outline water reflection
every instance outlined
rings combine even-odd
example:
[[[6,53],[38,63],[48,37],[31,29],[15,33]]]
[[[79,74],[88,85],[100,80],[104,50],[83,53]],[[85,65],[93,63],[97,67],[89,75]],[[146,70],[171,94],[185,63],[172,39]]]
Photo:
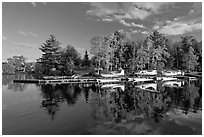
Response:
[[[98,88],[94,85],[90,85],[89,87],[84,87],[81,84],[63,85],[58,84],[54,85],[40,85],[42,98],[43,98],[42,107],[47,110],[49,115],[51,115],[51,119],[54,119],[54,116],[58,110],[59,111],[61,101],[62,102],[66,102],[68,106],[73,105],[77,102],[78,98],[82,93],[87,103],[90,103],[93,109],[92,115],[93,119],[99,122],[110,121],[114,121],[115,123],[119,123],[123,121],[133,120],[139,117],[145,119],[151,118],[156,124],[163,120],[168,111],[174,111],[177,109],[181,109],[186,116],[190,112],[196,113],[201,107],[202,91],[201,87],[201,83],[191,83],[188,81],[178,81],[166,82],[158,81],[155,83],[149,83],[137,85],[130,83],[125,83],[122,85],[111,85],[115,88]],[[126,89],[121,88],[123,85]]]
[[[22,92],[27,88],[28,84],[24,83],[13,83],[13,80],[16,79],[29,79],[33,77],[30,75],[23,74],[9,75],[4,75],[3,73],[2,78],[2,85],[7,86],[7,89],[11,90],[15,92],[21,91]]]
[[[125,83],[99,86],[92,84],[89,85],[75,84],[35,85],[39,88],[41,98],[40,107],[50,118],[50,120],[56,120],[56,114],[63,110],[62,105],[67,105],[67,109],[75,107],[77,103],[84,99],[85,104],[90,107],[90,116],[93,121],[87,123],[90,123],[89,134],[176,134],[184,133],[193,134],[201,134],[201,121],[202,115],[200,115],[202,106],[202,81],[200,80],[194,81],[182,80],[180,81],[165,81],[167,82],[158,81],[147,83]],[[2,84],[13,91],[24,91],[28,84],[16,83],[11,82],[15,76],[9,77],[3,76]]]
[[[60,84],[52,85],[46,84],[48,85],[40,85],[39,84],[42,98],[42,103],[41,107],[45,108],[53,121],[56,113],[59,109],[60,107],[60,103],[65,102],[69,106],[73,106],[77,101],[82,92],[83,92],[86,102],[88,103],[89,99],[89,95],[90,89],[91,89],[95,90],[96,88],[94,85],[90,87],[84,87],[83,85],[79,84],[69,84],[71,85],[64,84]]]

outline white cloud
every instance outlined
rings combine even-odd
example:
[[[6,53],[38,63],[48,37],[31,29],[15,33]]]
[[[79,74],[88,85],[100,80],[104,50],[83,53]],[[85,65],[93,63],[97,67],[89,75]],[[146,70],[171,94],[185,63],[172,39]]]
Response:
[[[28,35],[27,33],[20,30],[20,31],[17,32],[20,34],[25,36],[29,36]]]
[[[142,24],[137,24],[133,22],[132,21],[131,25],[136,27],[143,28],[145,29],[146,27]]]
[[[114,20],[109,18],[105,18],[101,20],[108,22],[112,22]]]
[[[202,23],[194,23],[178,22],[170,22],[170,23],[166,25],[161,27],[159,30],[159,32],[164,33],[162,34],[173,35],[179,35],[184,34],[184,33],[193,31],[202,29]]]
[[[24,36],[27,36],[38,37],[38,35],[30,31],[26,31],[26,32],[21,30],[19,31],[18,32],[18,33]]]
[[[151,33],[147,31],[143,31],[140,33],[147,35],[149,35]]]
[[[162,5],[168,5],[173,3],[166,3],[168,2],[160,3],[156,2],[150,3],[152,2],[144,3],[135,3],[127,2],[119,3],[113,2],[105,3],[107,2],[101,3],[92,3],[94,2],[90,3],[91,9],[86,12],[88,16],[95,16],[100,18],[104,18],[108,16],[115,20],[128,19],[139,19],[143,20],[147,18],[149,16],[153,14],[159,14],[161,13],[161,9],[167,7]]]
[[[20,47],[27,48],[34,48],[38,46],[36,44],[32,44],[23,42],[13,42],[12,44]]]
[[[131,27],[135,27],[143,29],[148,29],[142,24],[137,24],[133,22],[129,23],[124,20],[120,20],[120,23],[124,25],[124,26]]]
[[[28,34],[34,37],[38,37],[38,35],[32,32],[28,31]]]
[[[133,30],[130,32],[134,33],[138,33],[138,30]]]
[[[120,20],[120,23],[124,25],[129,27],[132,26],[129,22],[128,24],[125,20]]]

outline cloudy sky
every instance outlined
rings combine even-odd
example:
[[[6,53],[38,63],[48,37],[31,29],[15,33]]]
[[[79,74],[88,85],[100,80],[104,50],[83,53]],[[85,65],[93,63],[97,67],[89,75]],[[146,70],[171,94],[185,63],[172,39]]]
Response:
[[[108,3],[47,3],[7,3],[3,2],[2,7],[2,60],[4,60],[15,55],[23,55],[30,61],[34,61],[41,56],[41,52],[39,48],[44,41],[48,38],[50,34],[54,34],[62,44],[61,46],[64,47],[69,44],[75,47],[79,52],[84,53],[85,50],[90,48],[90,41],[93,36],[97,36],[109,34],[117,30],[124,30],[131,34],[132,39],[139,39],[148,36],[153,30],[157,30],[162,33],[172,38],[178,38],[184,35],[193,35],[196,39],[201,40],[202,38],[202,3],[166,3],[168,2],[162,3],[114,3],[116,2]]]

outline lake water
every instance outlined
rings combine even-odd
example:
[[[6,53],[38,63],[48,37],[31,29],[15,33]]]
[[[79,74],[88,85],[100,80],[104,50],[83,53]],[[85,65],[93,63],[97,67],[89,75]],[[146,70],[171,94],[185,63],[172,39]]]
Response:
[[[119,85],[113,85],[116,87],[98,87],[95,85],[87,85],[75,84],[69,85],[65,84],[47,85],[28,84],[18,83],[13,83],[12,80],[16,77],[26,78],[26,76],[15,76],[3,75],[2,84],[2,133],[5,135],[21,134],[34,135],[47,135],[51,134],[56,135],[60,134],[64,135],[85,134],[95,134],[99,135],[104,134],[143,134],[147,135],[160,134],[174,135],[185,134],[202,134],[202,84],[201,80],[191,81],[184,80],[186,81],[161,82],[161,81],[149,83],[122,83]],[[140,89],[145,87],[147,90]]]

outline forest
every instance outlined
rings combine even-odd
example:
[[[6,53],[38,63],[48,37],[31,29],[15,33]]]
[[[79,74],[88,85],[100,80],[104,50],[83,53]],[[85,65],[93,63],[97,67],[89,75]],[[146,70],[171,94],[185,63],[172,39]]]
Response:
[[[140,70],[153,69],[161,70],[165,69],[170,70],[181,70],[185,72],[202,72],[202,41],[198,41],[192,36],[186,36],[182,37],[179,41],[174,42],[170,39],[168,39],[165,35],[155,31],[144,39],[132,39],[128,33],[124,31],[116,31],[108,35],[102,36],[97,36],[93,37],[90,41],[90,51],[85,51],[84,55],[80,55],[80,54],[73,46],[68,44],[66,48],[62,48],[61,44],[54,35],[50,35],[48,39],[43,43],[39,49],[42,53],[41,57],[36,60],[36,62],[27,62],[26,57],[22,56],[15,56],[8,58],[6,62],[2,62],[2,68],[3,74],[14,74],[20,72],[29,73],[33,74],[37,77],[48,76],[68,76],[78,72],[82,72],[82,73],[94,71],[95,68],[101,68],[105,72],[119,70],[117,69],[122,68],[126,70],[126,74],[131,74]],[[92,56],[90,59],[90,53]]]

